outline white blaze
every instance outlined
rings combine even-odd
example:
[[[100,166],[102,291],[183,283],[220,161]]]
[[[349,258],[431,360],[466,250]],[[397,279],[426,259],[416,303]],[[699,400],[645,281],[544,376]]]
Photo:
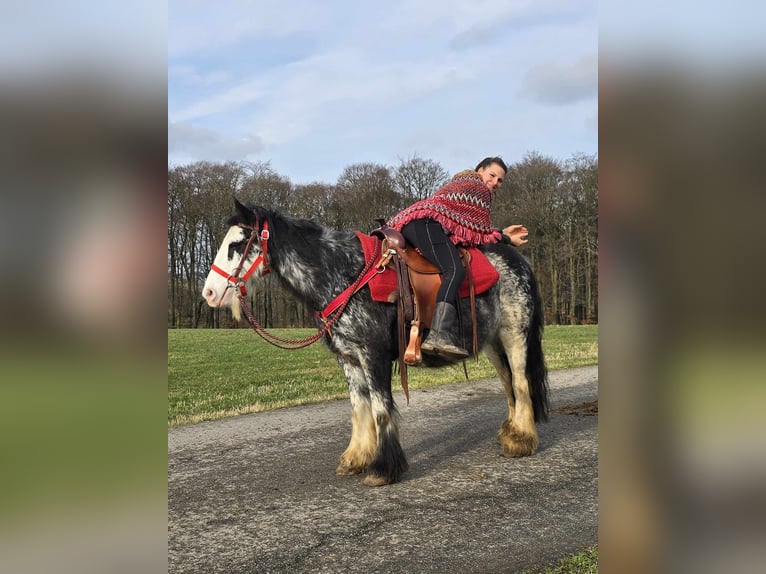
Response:
[[[235,318],[239,320],[239,304],[232,291],[237,288],[231,285],[225,277],[211,269],[206,279],[203,289],[202,294],[210,307],[216,307],[231,306]],[[238,226],[233,226],[228,231],[223,240],[214,260],[214,264],[227,273],[233,273],[240,261],[242,255],[234,250],[230,259],[229,255],[229,245],[241,241],[245,238],[245,231]],[[241,274],[245,273],[260,251],[254,242],[251,248],[247,261],[243,267]]]

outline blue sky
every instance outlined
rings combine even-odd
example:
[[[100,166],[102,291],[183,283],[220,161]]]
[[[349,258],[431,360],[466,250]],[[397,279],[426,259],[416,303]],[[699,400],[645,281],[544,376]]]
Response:
[[[451,173],[472,166],[485,155],[500,155],[512,164],[531,150],[563,160],[577,153],[597,153],[597,7],[595,1],[433,0],[354,1],[272,0],[203,2],[171,0],[168,5],[168,160],[173,166],[199,160],[270,161],[275,171],[297,183],[320,181],[333,184],[346,166],[363,161],[392,165],[415,154],[438,162]]]

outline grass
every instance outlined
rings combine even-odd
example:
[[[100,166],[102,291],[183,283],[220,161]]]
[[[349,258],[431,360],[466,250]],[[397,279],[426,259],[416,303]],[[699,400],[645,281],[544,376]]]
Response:
[[[321,342],[298,351],[281,350],[269,345],[248,329],[174,329],[168,331],[168,426],[187,424],[242,414],[343,398],[347,398],[347,387],[335,358]],[[598,364],[598,327],[594,325],[546,327],[543,342],[548,368],[552,370]],[[462,364],[441,369],[409,369],[409,385],[411,389],[426,388],[465,380]],[[470,379],[494,378],[497,372],[482,355],[478,363],[467,362]],[[302,338],[314,333],[312,329],[275,329],[274,332],[285,338]],[[394,375],[394,387],[399,388],[398,376]]]
[[[549,567],[542,570],[527,572],[527,574],[596,574],[598,571],[598,546],[595,545],[575,554],[561,559],[555,567]]]

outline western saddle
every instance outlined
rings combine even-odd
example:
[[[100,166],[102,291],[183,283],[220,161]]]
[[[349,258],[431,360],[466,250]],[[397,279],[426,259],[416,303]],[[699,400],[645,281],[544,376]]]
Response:
[[[418,252],[414,247],[408,244],[402,234],[379,220],[382,226],[369,234],[382,240],[381,250],[383,258],[377,263],[378,268],[389,267],[397,272],[398,298],[399,361],[402,384],[409,402],[409,398],[406,380],[406,366],[418,366],[422,361],[421,346],[423,328],[430,328],[436,302],[437,293],[441,284],[441,270]],[[478,343],[476,319],[474,286],[470,263],[471,257],[469,250],[458,247],[458,251],[466,272],[469,288],[473,341],[472,354],[475,358],[478,354]],[[411,327],[407,338],[407,325]]]

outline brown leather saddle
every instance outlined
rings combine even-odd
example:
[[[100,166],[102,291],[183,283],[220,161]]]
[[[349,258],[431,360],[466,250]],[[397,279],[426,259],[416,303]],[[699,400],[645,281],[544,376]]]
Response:
[[[369,234],[381,238],[382,259],[377,263],[378,268],[387,267],[394,269],[397,275],[398,295],[399,360],[402,373],[402,384],[408,397],[406,382],[406,365],[415,366],[422,363],[421,345],[423,329],[430,327],[435,307],[437,293],[442,281],[440,269],[419,253],[413,246],[409,245],[399,231],[382,224],[380,228],[374,230]],[[458,251],[466,272],[469,288],[473,342],[472,353],[474,357],[478,355],[478,343],[475,304],[475,292],[470,262],[471,258],[470,252],[458,246]],[[409,324],[409,336],[406,335]]]

